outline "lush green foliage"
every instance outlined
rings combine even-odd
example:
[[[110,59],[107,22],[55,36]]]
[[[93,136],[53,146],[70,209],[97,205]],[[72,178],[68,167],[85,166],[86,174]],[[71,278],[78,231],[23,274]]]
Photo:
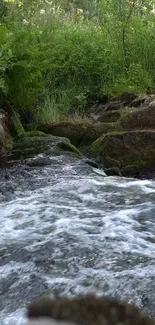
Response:
[[[81,112],[93,101],[104,95],[118,95],[124,92],[144,92],[153,88],[155,80],[155,15],[151,1],[107,0],[93,1],[87,0],[68,1],[49,1],[29,0],[25,1],[13,0],[2,1],[0,8],[0,85],[1,103],[9,108],[25,122],[36,121],[38,122],[61,118],[71,111]]]

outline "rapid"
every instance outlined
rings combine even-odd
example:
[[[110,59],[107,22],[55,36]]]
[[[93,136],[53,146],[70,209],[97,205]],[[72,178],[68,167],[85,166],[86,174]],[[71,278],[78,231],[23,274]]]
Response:
[[[87,293],[117,297],[126,301],[137,303],[148,315],[155,316],[155,181],[131,179],[111,176],[107,177],[102,170],[95,169],[84,162],[73,157],[57,156],[51,158],[51,165],[36,166],[32,167],[30,163],[11,167],[7,172],[9,177],[5,179],[4,170],[0,170],[0,325],[20,325],[25,322],[25,306],[32,300],[44,293],[54,296],[77,296]]]

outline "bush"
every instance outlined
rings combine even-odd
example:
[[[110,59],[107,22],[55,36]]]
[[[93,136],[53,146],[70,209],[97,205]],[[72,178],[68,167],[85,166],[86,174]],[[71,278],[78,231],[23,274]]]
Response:
[[[150,1],[144,12],[138,1],[134,1],[135,5],[130,6],[126,0],[117,2],[113,0],[107,2],[100,0],[91,13],[91,19],[86,19],[85,12],[74,8],[69,1],[65,2],[65,9],[47,4],[42,1],[37,5],[36,1],[27,2],[28,6],[24,7],[21,2],[17,1],[8,5],[10,9],[5,17],[5,21],[0,26],[0,89],[3,100],[9,102],[9,106],[18,113],[22,121],[35,122],[51,119],[56,120],[62,118],[72,111],[82,112],[94,100],[103,95],[117,95],[127,91],[144,92],[151,88],[155,80],[155,62],[154,51],[155,43],[154,22],[155,16],[150,14]],[[85,3],[85,10],[88,8]]]

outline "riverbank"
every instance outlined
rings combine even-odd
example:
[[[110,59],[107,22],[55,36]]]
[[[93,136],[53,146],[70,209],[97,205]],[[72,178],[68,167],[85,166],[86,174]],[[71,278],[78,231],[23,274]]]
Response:
[[[120,97],[104,103],[96,103],[88,109],[83,119],[79,118],[77,119],[73,116],[63,121],[57,122],[51,122],[33,125],[29,123],[25,124],[21,132],[13,138],[9,130],[9,126],[4,122],[8,120],[4,115],[1,119],[1,129],[0,138],[3,149],[3,154],[1,154],[1,166],[5,167],[5,160],[7,160],[7,164],[19,163],[23,162],[28,158],[39,154],[43,154],[47,157],[37,160],[39,164],[48,164],[48,159],[49,155],[55,155],[66,154],[74,155],[81,159],[85,157],[92,159],[97,166],[104,169],[107,175],[114,175],[139,178],[155,178],[155,110],[155,94],[147,95],[125,94]],[[9,156],[5,149],[9,145]]]

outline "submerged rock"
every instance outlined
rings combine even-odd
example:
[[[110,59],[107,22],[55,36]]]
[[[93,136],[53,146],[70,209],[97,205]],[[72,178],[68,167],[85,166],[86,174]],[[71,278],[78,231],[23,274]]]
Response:
[[[112,168],[105,168],[104,170],[107,176],[122,176],[122,173],[121,173],[119,168],[118,167],[114,167]]]
[[[114,167],[119,168],[121,172],[125,171],[125,174],[129,176],[133,174],[133,169],[140,173],[141,172],[152,167],[154,165],[155,157],[155,131],[144,130],[138,131],[118,132],[105,135],[102,136],[93,143],[90,150],[91,157],[99,157],[101,162],[105,168]],[[130,170],[129,166],[133,166]],[[128,167],[128,172],[126,171]]]
[[[56,162],[52,160],[48,157],[33,157],[35,158],[30,158],[26,159],[25,163],[27,166],[34,167],[43,166],[47,166],[52,164]]]
[[[56,320],[45,318],[39,318],[41,319],[36,319],[28,321],[29,322],[25,325],[77,325],[72,323],[71,322],[63,321]]]
[[[28,316],[30,321],[37,320],[37,318],[39,322],[42,318],[53,321],[51,320],[63,321],[69,324],[71,322],[80,325],[116,325],[120,324],[129,325],[154,325],[155,321],[149,317],[144,314],[139,308],[133,305],[125,303],[115,299],[102,297],[98,298],[93,295],[88,295],[83,297],[68,299],[70,298],[66,298],[52,299],[43,297],[36,301],[31,304],[28,309]]]

